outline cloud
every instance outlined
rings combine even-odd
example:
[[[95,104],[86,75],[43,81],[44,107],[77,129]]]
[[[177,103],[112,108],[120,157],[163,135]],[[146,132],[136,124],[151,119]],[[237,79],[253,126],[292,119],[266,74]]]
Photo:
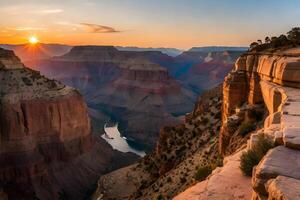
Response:
[[[44,10],[36,11],[36,13],[41,14],[55,14],[60,13],[64,11],[63,9],[46,9]]]
[[[39,27],[18,27],[14,28],[9,28],[10,30],[21,31],[41,31],[46,29],[47,28]]]
[[[112,27],[95,24],[85,23],[80,23],[80,25],[84,26],[88,32],[93,33],[113,33],[122,32],[117,30]]]

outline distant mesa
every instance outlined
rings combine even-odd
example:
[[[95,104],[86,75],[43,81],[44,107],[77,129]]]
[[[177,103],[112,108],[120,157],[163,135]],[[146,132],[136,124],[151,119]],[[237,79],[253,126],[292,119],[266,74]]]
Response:
[[[228,46],[207,46],[203,47],[194,47],[187,51],[192,52],[216,52],[233,51],[246,51],[250,48],[246,47],[242,47]]]

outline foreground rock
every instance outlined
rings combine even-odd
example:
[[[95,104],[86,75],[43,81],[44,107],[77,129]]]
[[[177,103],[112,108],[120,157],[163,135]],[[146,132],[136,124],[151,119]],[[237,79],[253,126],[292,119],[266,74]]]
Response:
[[[215,169],[208,179],[202,182],[196,184],[196,185],[189,188],[174,198],[172,200],[234,200],[232,199],[249,200],[252,194],[251,183],[251,178],[244,176],[239,169],[240,163],[240,158],[242,151],[232,156],[225,158],[224,161],[225,162],[223,167]]]
[[[288,199],[289,200],[295,199],[300,199],[300,189],[299,191],[300,185],[300,180],[295,179],[287,177],[281,176],[279,176],[275,179],[273,179],[268,182],[268,187],[269,199],[276,200]]]
[[[253,177],[253,186],[254,190],[258,192],[259,194],[263,194],[267,195],[267,190],[265,187],[266,183],[271,179],[275,178],[280,175],[290,177],[292,177],[296,179],[300,179],[300,153],[296,150],[289,149],[283,146],[279,146],[269,151],[268,153],[256,168],[255,173]]]
[[[263,52],[258,54],[252,53],[243,54],[237,61],[234,70],[226,77],[224,87],[224,98],[227,97],[224,101],[223,108],[223,122],[221,134],[221,149],[225,154],[228,147],[228,142],[234,136],[227,134],[231,124],[229,123],[233,116],[237,114],[237,107],[243,104],[254,105],[262,102],[268,110],[269,115],[264,122],[264,127],[250,138],[249,145],[250,150],[254,146],[257,136],[264,135],[270,138],[277,145],[283,145],[273,149],[268,152],[253,172],[253,176],[252,185],[254,192],[252,199],[284,199],[289,197],[294,191],[294,197],[290,199],[297,199],[297,192],[281,186],[283,180],[275,178],[282,176],[290,177],[296,182],[300,179],[299,175],[300,145],[300,133],[299,129],[300,119],[300,112],[299,108],[300,100],[299,96],[300,92],[299,88],[300,86],[300,70],[299,53],[298,48],[287,50],[279,50],[273,53]],[[241,87],[233,87],[237,84],[241,85]]]
[[[114,166],[114,159],[122,159],[124,155],[113,151],[107,144],[91,136],[91,127],[86,105],[80,93],[74,89],[40,75],[37,71],[30,70],[24,66],[12,51],[0,49],[0,126],[1,142],[0,153],[0,186],[7,194],[9,199],[31,199],[35,198],[46,199],[56,199],[68,197],[81,199],[85,197],[93,184],[101,174],[115,168],[106,168],[110,164]],[[121,161],[119,167],[133,161],[136,157],[129,154],[129,161]],[[100,154],[104,152],[108,154],[104,156]]]

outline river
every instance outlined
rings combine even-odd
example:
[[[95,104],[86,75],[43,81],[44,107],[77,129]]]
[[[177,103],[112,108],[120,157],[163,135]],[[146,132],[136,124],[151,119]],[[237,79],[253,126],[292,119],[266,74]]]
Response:
[[[117,124],[113,126],[109,126],[109,128],[105,123],[104,130],[106,134],[103,134],[101,137],[108,143],[113,147],[113,149],[120,151],[125,153],[130,152],[134,153],[142,157],[143,157],[147,154],[145,152],[139,149],[135,148],[131,145],[131,147],[128,143],[127,138],[121,136],[121,135],[118,129],[118,124]]]

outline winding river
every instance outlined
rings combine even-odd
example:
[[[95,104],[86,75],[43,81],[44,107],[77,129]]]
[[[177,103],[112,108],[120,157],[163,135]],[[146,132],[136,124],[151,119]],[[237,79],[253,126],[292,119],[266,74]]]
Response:
[[[127,152],[131,152],[136,154],[142,157],[143,157],[147,154],[144,151],[137,149],[133,147],[128,144],[127,138],[121,136],[121,135],[118,129],[118,124],[117,124],[113,126],[107,126],[106,123],[104,127],[105,135],[104,133],[101,137],[108,143],[113,147],[113,149],[126,153]]]

